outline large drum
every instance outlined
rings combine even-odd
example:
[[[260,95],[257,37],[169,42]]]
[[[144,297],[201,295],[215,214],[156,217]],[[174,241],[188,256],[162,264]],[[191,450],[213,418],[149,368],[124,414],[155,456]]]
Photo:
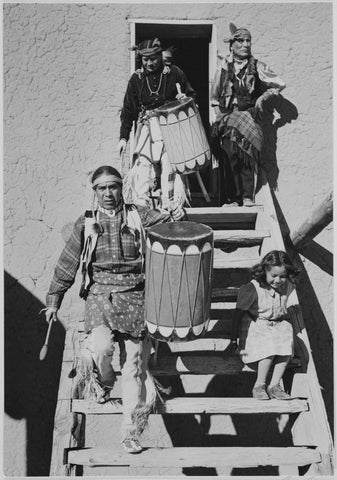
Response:
[[[212,279],[213,261],[213,232],[211,228],[202,224],[191,222],[173,222],[153,226],[148,231],[146,254],[145,307],[145,319],[150,335],[155,338],[164,341],[177,341],[188,340],[198,337],[207,330],[210,317]]]
[[[198,170],[208,164],[211,158],[211,152],[197,106],[192,98],[187,97],[183,99],[170,102],[154,110],[154,112],[158,119],[167,153],[171,163],[180,174],[187,174]]]

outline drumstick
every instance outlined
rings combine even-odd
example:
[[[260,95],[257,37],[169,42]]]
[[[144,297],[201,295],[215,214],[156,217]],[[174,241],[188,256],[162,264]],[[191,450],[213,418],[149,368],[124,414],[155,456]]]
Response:
[[[51,319],[50,319],[48,328],[45,340],[45,342],[40,352],[39,358],[42,362],[46,356],[48,349],[48,343],[51,330],[51,327],[54,322],[54,315],[55,315],[54,313]]]
[[[182,94],[181,87],[181,86],[177,81],[176,86],[179,96],[180,95]]]

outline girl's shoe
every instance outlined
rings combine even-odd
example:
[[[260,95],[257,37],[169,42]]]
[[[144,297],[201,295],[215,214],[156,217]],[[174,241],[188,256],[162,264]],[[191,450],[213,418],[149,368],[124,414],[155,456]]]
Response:
[[[143,449],[138,440],[138,439],[128,436],[122,441],[122,445],[126,453],[132,454],[136,454],[141,452]]]
[[[267,388],[267,392],[269,396],[270,399],[287,400],[289,400],[293,398],[288,394],[281,388],[280,384],[275,384],[277,385],[270,386]]]
[[[255,387],[254,385],[252,392],[253,398],[260,400],[269,400],[270,397],[268,395],[266,391],[265,385],[256,385]]]

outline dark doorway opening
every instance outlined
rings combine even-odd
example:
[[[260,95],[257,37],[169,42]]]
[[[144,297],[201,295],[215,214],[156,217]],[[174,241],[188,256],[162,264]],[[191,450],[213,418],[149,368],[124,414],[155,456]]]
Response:
[[[185,73],[188,80],[196,92],[197,96],[197,103],[204,128],[207,136],[209,135],[210,124],[209,117],[209,84],[210,80],[209,69],[209,47],[212,36],[212,24],[186,24],[136,23],[135,28],[135,40],[137,44],[143,40],[156,37],[160,39],[163,49],[173,46],[175,48],[174,57],[174,64],[178,65]],[[214,196],[216,192],[214,191],[215,187],[214,175],[210,165],[200,171],[203,181],[210,196]],[[202,196],[198,182],[194,175],[189,175],[188,179],[193,196]]]

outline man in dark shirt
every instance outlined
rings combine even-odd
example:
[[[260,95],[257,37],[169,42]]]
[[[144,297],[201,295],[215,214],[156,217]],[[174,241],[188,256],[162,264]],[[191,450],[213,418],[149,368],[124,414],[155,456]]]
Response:
[[[139,205],[150,205],[150,192],[160,180],[162,193],[162,207],[169,209],[174,198],[174,191],[181,177],[175,175],[175,171],[166,153],[161,136],[159,125],[154,125],[153,110],[168,102],[188,96],[195,99],[195,92],[189,83],[183,71],[175,65],[169,66],[163,64],[161,43],[158,39],[144,41],[134,48],[141,59],[142,67],[135,72],[129,80],[124,99],[121,117],[120,140],[118,146],[118,151],[120,155],[124,153],[133,125],[137,121],[133,167],[128,174],[124,194],[126,200]]]

